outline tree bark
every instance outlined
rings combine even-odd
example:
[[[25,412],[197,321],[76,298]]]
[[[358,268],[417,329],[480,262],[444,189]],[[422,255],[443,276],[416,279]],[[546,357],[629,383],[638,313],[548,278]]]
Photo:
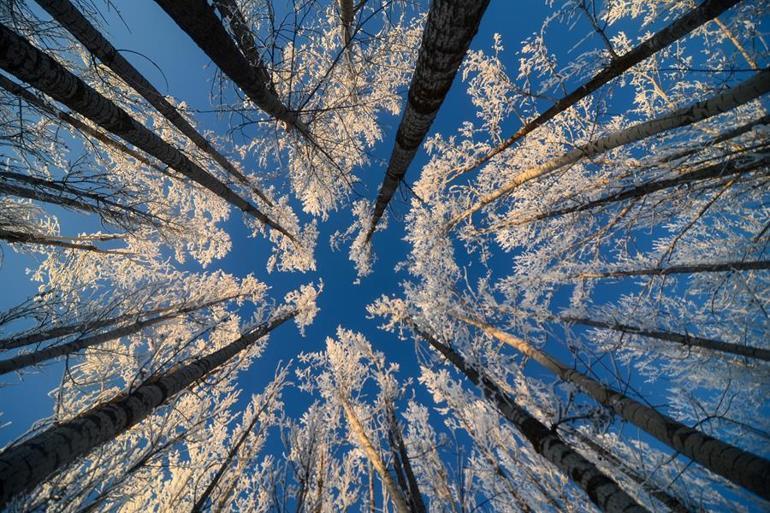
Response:
[[[693,104],[652,120],[634,125],[630,127],[597,139],[538,166],[526,169],[517,174],[514,178],[496,190],[481,197],[478,202],[449,221],[445,229],[449,230],[459,222],[497,200],[508,195],[521,185],[587,158],[591,158],[623,145],[637,142],[663,132],[695,123],[726,112],[755,99],[770,91],[770,69],[765,69],[738,85],[708,99]]]
[[[551,430],[520,406],[491,379],[467,363],[461,355],[448,345],[440,342],[409,319],[405,322],[423,339],[450,362],[474,384],[480,388],[484,397],[494,403],[502,415],[514,425],[518,430],[532,445],[536,452],[552,463],[576,484],[586,492],[591,501],[606,513],[649,513],[646,508],[638,504],[611,479],[600,471],[595,465],[581,455],[565,442],[561,438],[555,431]]]
[[[263,414],[271,403],[273,397],[269,397],[259,411],[255,413],[254,417],[228,452],[224,460],[213,477],[211,481],[200,497],[193,506],[189,513],[201,513],[207,501],[211,496],[214,490],[218,485],[227,470],[235,458],[240,449],[246,441]]]
[[[697,347],[714,351],[757,359],[770,362],[770,350],[721,341],[707,338],[647,328],[609,321],[603,321],[573,316],[552,317],[555,320],[600,328],[677,343],[687,347]]]
[[[389,432],[389,439],[393,452],[394,462],[398,463],[400,467],[400,480],[402,488],[409,499],[412,513],[425,513],[426,509],[412,465],[403,438],[400,425],[396,417],[393,404],[390,404],[387,409]]]
[[[290,318],[296,315],[296,311],[272,319],[266,323],[251,329],[234,342],[206,356],[201,357],[181,367],[147,381],[134,390],[94,407],[71,420],[51,427],[34,436],[8,448],[0,454],[0,507],[4,507],[10,500],[42,483],[49,475],[88,453],[97,447],[112,440],[143,420],[167,400],[216,369]]]
[[[428,14],[417,61],[408,94],[407,104],[399,126],[388,166],[375,203],[372,219],[365,240],[370,240],[388,204],[391,200],[428,132],[452,84],[458,69],[477,30],[489,0],[433,0]]]
[[[0,67],[55,99],[99,126],[141,149],[243,211],[294,240],[293,236],[263,213],[255,206],[235,193],[215,177],[201,168],[182,153],[135,120],[124,111],[67,70],[63,66],[3,25],[0,25]]]
[[[292,128],[298,125],[298,114],[284,105],[270,86],[269,77],[262,66],[250,64],[239,50],[206,0],[155,0],[158,4],[176,23],[233,82],[262,110],[272,117],[285,123]],[[236,20],[234,28],[240,24]],[[230,18],[232,24],[234,18]]]
[[[622,56],[611,61],[608,67],[601,71],[591,79],[559,100],[550,108],[522,127],[513,135],[501,144],[469,165],[455,172],[455,177],[474,170],[505,150],[530,133],[580,101],[629,69],[711,20],[738,3],[741,0],[707,0]]]
[[[770,269],[770,261],[764,260],[758,261],[743,261],[712,263],[703,263],[683,264],[666,267],[659,267],[643,269],[629,269],[599,272],[584,272],[572,277],[574,278],[589,279],[617,278],[619,277],[642,276],[664,276],[674,274],[685,274],[704,273],[765,270]]]
[[[34,352],[22,354],[6,360],[0,360],[0,375],[20,370],[28,366],[35,365],[62,356],[67,356],[91,347],[113,340],[139,332],[145,328],[221,302],[222,301],[213,301],[202,305],[183,308],[177,311],[138,321],[132,324],[115,328],[106,332],[74,340],[70,342],[51,346]]]
[[[68,0],[34,0],[65,28],[90,52],[143,97],[174,126],[217,162],[224,170],[244,184],[250,185],[246,177],[199,133],[134,66],[130,64]]]
[[[73,116],[57,109],[41,98],[15,83],[0,74],[0,87],[21,98],[27,103],[54,118],[56,118],[67,123],[77,130],[95,139],[103,144],[126,154],[141,163],[163,174],[168,174],[165,169],[152,162],[142,154],[100,132]]]
[[[632,199],[637,199],[663,190],[710,179],[720,178],[749,173],[770,165],[770,154],[763,153],[755,157],[737,159],[702,167],[675,177],[650,182],[611,194],[607,196],[578,205],[557,209],[524,218],[508,220],[497,224],[484,232],[489,232],[512,226],[519,226],[537,221],[585,211],[606,205]]]
[[[4,240],[8,243],[38,245],[57,247],[76,250],[93,252],[103,254],[125,255],[125,252],[118,250],[106,250],[89,243],[84,243],[73,241],[60,237],[49,236],[38,234],[25,233],[17,231],[7,230],[0,228],[0,239]]]
[[[406,502],[399,488],[393,480],[386,467],[384,462],[372,444],[363,426],[356,415],[348,400],[339,395],[339,400],[344,412],[351,432],[359,442],[362,450],[380,477],[392,500],[398,513],[412,513]]]
[[[16,336],[5,339],[0,339],[0,350],[5,350],[17,348],[76,333],[82,333],[103,328],[129,320],[134,320],[138,322],[139,318],[146,315],[158,315],[173,310],[177,311],[172,315],[180,315],[186,311],[192,311],[204,308],[240,297],[236,294],[207,302],[197,306],[186,306],[177,304],[167,307],[157,308],[149,311],[128,313],[102,319],[87,320],[79,323],[55,327],[39,332]]]
[[[512,347],[522,354],[538,362],[561,379],[575,384],[601,404],[609,408],[622,418],[638,427],[669,447],[737,485],[745,488],[765,499],[770,499],[770,488],[766,487],[770,480],[770,461],[726,443],[687,426],[623,394],[576,370],[572,369],[523,340],[513,336],[486,323],[478,321],[461,314],[452,314],[458,319],[481,330],[486,334]]]

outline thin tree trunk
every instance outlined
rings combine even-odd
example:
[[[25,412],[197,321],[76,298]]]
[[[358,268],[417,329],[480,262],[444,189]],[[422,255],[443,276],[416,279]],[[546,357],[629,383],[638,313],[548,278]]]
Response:
[[[263,65],[252,65],[239,50],[206,0],[155,0],[159,5],[176,23],[233,82],[262,110],[272,117],[285,123],[290,127],[300,128],[297,113],[285,106],[272,89]],[[235,27],[240,25],[235,20]],[[240,41],[247,44],[249,41]],[[234,18],[230,18],[232,24]]]
[[[354,13],[354,9],[353,0],[339,0],[340,18],[342,29],[343,39],[343,43],[346,49],[349,47],[352,37],[352,29]]]
[[[524,355],[536,361],[560,378],[575,384],[601,404],[609,408],[622,418],[638,427],[668,446],[703,466],[712,472],[725,478],[737,485],[741,486],[766,499],[770,499],[770,489],[766,486],[770,479],[770,461],[726,443],[687,426],[623,394],[576,370],[572,369],[523,340],[513,336],[486,323],[472,319],[461,314],[452,314],[458,319],[481,330],[486,334],[512,347]]]
[[[622,56],[611,61],[608,67],[601,71],[591,79],[559,100],[550,108],[522,127],[513,135],[501,144],[469,165],[455,172],[455,177],[471,171],[487,162],[539,127],[549,121],[621,74],[702,25],[718,16],[741,0],[707,0]]]
[[[520,406],[491,379],[467,363],[461,355],[420,328],[410,318],[406,322],[423,339],[450,362],[474,384],[480,388],[484,397],[494,403],[502,415],[514,425],[517,429],[532,445],[536,452],[552,463],[577,485],[584,490],[592,502],[606,513],[649,513],[645,508],[637,503],[616,483],[561,439],[557,433],[551,430]]]
[[[596,454],[598,459],[603,460],[615,467],[630,479],[639,485],[642,490],[663,504],[671,511],[675,513],[695,513],[693,509],[688,508],[681,500],[667,491],[659,487],[648,479],[638,474],[636,470],[607,449],[600,445],[590,438],[579,431],[570,429],[569,433],[585,445]]]
[[[209,499],[239,451],[268,407],[272,404],[272,395],[266,401],[259,411],[255,413],[254,417],[228,452],[224,460],[213,477],[211,481],[190,511],[190,513],[198,513],[202,512],[207,500]]]
[[[695,123],[726,112],[755,99],[770,91],[770,69],[765,69],[746,81],[706,100],[698,102],[647,122],[640,123],[590,142],[549,161],[544,164],[521,171],[511,180],[496,190],[481,197],[478,202],[449,221],[446,227],[447,231],[459,222],[497,200],[508,195],[519,186],[532,180],[549,174],[586,158],[591,158],[623,145],[637,142],[663,132]]]
[[[393,502],[398,513],[412,513],[398,487],[389,473],[384,462],[372,444],[363,426],[356,415],[348,400],[339,395],[339,400],[345,414],[351,432],[358,441],[365,455],[379,475]]]
[[[84,47],[143,97],[174,126],[217,162],[226,171],[242,183],[250,186],[248,179],[198,132],[135,67],[130,64],[68,0],[34,0],[61,25],[67,29]],[[257,191],[262,199],[262,193]]]
[[[39,364],[58,357],[71,355],[82,350],[130,335],[141,331],[145,328],[215,304],[221,301],[215,301],[203,305],[184,308],[177,311],[143,320],[102,333],[83,338],[77,339],[67,343],[51,346],[34,352],[22,354],[6,360],[0,360],[0,376],[26,367]]]
[[[0,228],[0,239],[12,244],[20,244],[37,245],[57,247],[82,251],[94,252],[100,254],[127,255],[128,253],[118,250],[106,250],[89,243],[83,243],[73,242],[62,237],[58,237],[7,230]]]
[[[42,483],[49,475],[90,452],[97,447],[112,440],[143,420],[167,400],[216,369],[287,320],[296,315],[295,311],[277,317],[248,331],[235,341],[209,355],[201,357],[163,375],[150,379],[131,392],[119,396],[110,401],[100,404],[69,421],[52,426],[42,432],[7,449],[0,454],[0,507],[4,507],[10,500]]]
[[[490,0],[433,0],[428,14],[417,61],[408,94],[408,101],[398,129],[387,170],[378,194],[366,240],[370,240],[388,204],[391,200],[428,132],[452,84],[458,69],[477,30]]]
[[[141,163],[163,174],[167,174],[167,170],[152,162],[142,154],[115,140],[95,129],[71,115],[57,109],[41,98],[15,83],[0,74],[0,87],[21,98],[30,105],[51,116],[67,123],[77,130],[95,139],[103,144],[126,154]]]
[[[177,304],[168,307],[158,308],[147,311],[129,313],[107,318],[91,320],[69,325],[54,327],[41,332],[26,334],[0,340],[0,350],[5,350],[17,348],[76,333],[82,333],[103,328],[129,320],[133,320],[137,322],[140,317],[147,315],[156,315],[176,309],[175,315],[181,315],[187,311],[194,311],[237,298],[240,294],[236,294],[207,302],[197,306],[186,306]]]
[[[660,267],[641,269],[632,269],[598,272],[585,272],[574,276],[571,278],[590,279],[595,279],[612,278],[636,276],[664,276],[674,274],[685,274],[704,273],[765,270],[770,269],[770,261],[764,260],[758,261],[742,261],[715,263],[700,263],[673,265],[668,267]]]
[[[585,211],[606,205],[632,199],[637,199],[656,192],[700,181],[749,173],[761,168],[766,168],[770,163],[770,154],[762,153],[757,157],[743,158],[702,167],[675,177],[650,182],[611,194],[607,196],[578,205],[557,209],[532,216],[504,221],[482,231],[486,233],[493,232],[506,227],[524,225],[537,221]]]
[[[396,417],[393,405],[388,406],[389,439],[394,453],[394,462],[398,462],[403,474],[403,479],[402,488],[409,498],[411,505],[411,511],[414,513],[426,513],[426,508],[411,463],[403,438],[400,425]]]
[[[218,179],[201,168],[181,152],[139,123],[109,100],[101,95],[50,57],[4,26],[0,24],[0,67],[33,86],[105,129],[146,152],[243,211],[294,240],[293,236],[263,213],[255,206],[234,192]]]
[[[609,321],[603,321],[573,316],[552,317],[555,320],[606,329],[677,343],[687,347],[696,347],[724,353],[747,357],[770,362],[770,350],[721,341],[707,338],[646,328]]]

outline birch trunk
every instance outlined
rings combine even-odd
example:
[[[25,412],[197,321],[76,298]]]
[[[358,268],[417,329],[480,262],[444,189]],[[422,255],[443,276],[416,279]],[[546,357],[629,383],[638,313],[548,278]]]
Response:
[[[484,397],[494,403],[502,415],[514,425],[517,429],[532,445],[536,452],[552,463],[577,485],[584,490],[592,502],[606,513],[649,513],[647,509],[637,503],[616,483],[561,439],[559,435],[542,423],[520,406],[491,379],[465,362],[464,358],[452,348],[442,343],[420,328],[412,320],[406,320],[412,329],[450,362],[474,384],[480,388]]]
[[[544,164],[521,171],[511,180],[493,192],[482,196],[478,202],[449,221],[446,227],[447,231],[464,219],[497,200],[508,195],[518,187],[532,180],[546,175],[587,158],[591,158],[623,145],[637,142],[663,132],[695,123],[726,112],[755,99],[770,91],[770,69],[765,69],[746,81],[722,93],[652,120],[634,125],[630,127],[597,139],[551,160]]]
[[[74,340],[67,343],[51,346],[34,352],[22,354],[6,360],[0,360],[0,375],[20,370],[26,367],[39,364],[57,357],[68,356],[85,349],[127,336],[141,331],[145,328],[221,302],[221,300],[211,302],[198,306],[186,307],[174,312],[138,321],[128,325],[115,328],[106,332]]]
[[[39,332],[16,336],[5,339],[0,339],[0,350],[7,350],[33,344],[60,337],[99,329],[130,320],[137,320],[144,315],[157,315],[176,309],[175,315],[181,315],[183,310],[192,311],[204,308],[236,298],[240,295],[231,295],[204,303],[199,306],[187,306],[178,304],[146,311],[129,313],[107,318],[89,320],[74,324],[55,327]]]
[[[27,103],[32,106],[54,118],[64,121],[77,130],[95,139],[103,144],[119,151],[133,158],[139,162],[163,174],[168,174],[165,169],[152,162],[146,157],[139,152],[134,150],[102,133],[71,115],[57,109],[41,98],[9,80],[0,74],[0,87],[21,98]]]
[[[362,450],[380,477],[392,500],[398,513],[412,513],[398,487],[389,473],[384,462],[372,444],[364,428],[348,400],[339,395],[339,400],[344,412],[351,432],[357,440]]]
[[[10,500],[42,483],[49,475],[99,446],[112,440],[143,420],[167,400],[216,369],[297,313],[292,312],[277,317],[264,324],[252,329],[230,344],[206,356],[201,357],[181,367],[147,381],[134,390],[95,407],[66,422],[52,426],[36,435],[8,448],[0,454],[0,508],[4,507]]]
[[[3,25],[0,25],[0,67],[40,90],[101,127],[146,152],[238,208],[294,240],[293,236],[263,213],[255,206],[235,193],[215,177],[201,168],[178,150],[139,123],[109,100],[101,95],[50,57],[33,46]]]
[[[216,15],[214,10],[206,0],[155,0],[158,4],[174,21],[235,84],[262,110],[272,117],[285,123],[291,127],[297,126],[299,121],[296,113],[283,104],[271,87],[268,76],[264,71],[264,67],[252,66],[233,41]]]
[[[537,215],[504,221],[491,227],[483,232],[493,232],[509,226],[519,226],[537,221],[585,211],[606,205],[632,199],[637,199],[656,192],[700,181],[750,173],[770,165],[770,154],[762,153],[754,157],[738,159],[702,167],[675,177],[650,182],[615,193],[583,204],[557,209]]]
[[[457,313],[455,317],[468,324],[478,328],[488,335],[512,347],[522,354],[538,362],[561,379],[575,384],[601,404],[609,408],[622,418],[638,427],[669,447],[737,485],[741,486],[766,499],[770,499],[770,488],[766,487],[770,479],[770,461],[726,443],[687,426],[623,394],[576,370],[572,369],[526,342],[486,323],[475,320]]]
[[[770,261],[763,260],[759,261],[742,261],[715,263],[703,263],[683,264],[666,267],[658,267],[642,269],[631,269],[597,272],[585,272],[574,276],[571,278],[590,279],[617,278],[635,276],[664,276],[674,274],[686,274],[742,271],[761,270],[765,270],[770,269]]]
[[[198,147],[214,159],[224,170],[244,184],[249,185],[248,179],[198,132],[134,66],[130,64],[68,0],[34,0],[61,25],[65,28],[90,52],[144,98],[174,126]]]
[[[770,350],[721,341],[692,335],[645,328],[626,324],[607,321],[602,321],[573,316],[553,317],[556,320],[616,331],[677,343],[687,347],[696,347],[770,362]]]
[[[559,100],[551,107],[533,120],[527,123],[508,139],[479,159],[467,166],[455,172],[455,177],[474,170],[505,150],[530,133],[580,101],[629,69],[711,20],[738,3],[741,0],[706,0],[697,7],[625,54],[611,61],[608,67],[601,71],[591,79]]]
[[[377,197],[370,226],[365,239],[369,241],[388,204],[391,200],[428,132],[451,86],[458,69],[476,32],[489,0],[433,0],[428,14],[417,61],[408,94],[407,104],[397,132],[388,167]]]

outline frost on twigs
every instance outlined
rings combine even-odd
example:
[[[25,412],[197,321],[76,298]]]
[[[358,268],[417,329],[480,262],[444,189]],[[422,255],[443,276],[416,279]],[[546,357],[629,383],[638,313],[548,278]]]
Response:
[[[409,318],[407,303],[404,300],[388,296],[382,295],[366,308],[370,318],[377,317],[381,317],[384,322],[379,328],[389,332],[394,332],[398,327],[399,331],[403,328],[403,322]]]
[[[360,200],[353,203],[352,212],[355,219],[352,225],[343,232],[337,231],[330,238],[330,245],[334,251],[339,249],[340,245],[352,239],[348,259],[354,263],[358,279],[366,276],[372,273],[376,258],[372,251],[372,245],[366,241],[366,235],[370,225],[372,214],[372,203],[366,200]],[[387,218],[383,217],[382,221],[378,224],[375,231],[381,231],[387,229]]]
[[[317,287],[312,284],[303,285],[298,289],[288,292],[284,298],[286,306],[281,308],[296,309],[297,311],[294,320],[302,336],[305,334],[304,329],[312,323],[319,309],[316,303],[316,299],[323,289],[323,281],[319,281]]]

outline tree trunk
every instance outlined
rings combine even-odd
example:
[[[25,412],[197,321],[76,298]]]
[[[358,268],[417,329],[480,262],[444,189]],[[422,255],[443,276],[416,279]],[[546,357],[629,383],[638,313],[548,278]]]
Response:
[[[393,502],[398,513],[412,513],[398,487],[389,473],[384,462],[372,444],[356,414],[349,402],[343,397],[339,396],[339,400],[345,414],[351,432],[355,437],[360,445],[362,450],[376,471],[379,475],[382,482],[390,495]]]
[[[103,144],[126,154],[141,163],[163,174],[168,174],[165,169],[152,162],[146,157],[139,152],[134,150],[102,133],[71,115],[57,109],[41,98],[15,83],[0,74],[0,87],[21,98],[30,105],[51,116],[67,123],[77,130],[95,139]]]
[[[296,315],[296,311],[277,317],[252,329],[230,344],[206,356],[201,357],[163,375],[150,379],[131,392],[119,396],[110,401],[100,404],[69,421],[52,426],[36,435],[8,448],[0,454],[0,507],[4,507],[10,500],[42,483],[49,475],[103,444],[112,440],[143,420],[167,400],[216,369],[287,320]]]
[[[387,170],[378,194],[366,240],[370,240],[388,204],[391,200],[428,132],[451,86],[458,69],[477,30],[489,0],[433,0],[428,14],[417,61],[408,94],[407,104],[399,126]]]
[[[409,499],[412,513],[426,513],[426,509],[403,438],[400,425],[395,415],[394,407],[391,403],[387,408],[389,431],[389,439],[393,452],[394,462],[399,464],[400,469],[399,476],[401,482],[403,479],[402,488]]]
[[[34,0],[61,25],[69,31],[90,53],[96,57],[151,104],[156,109],[174,126],[217,162],[226,171],[242,183],[249,185],[248,179],[195,129],[135,67],[130,64],[68,0]]]
[[[464,358],[452,348],[440,342],[410,320],[405,321],[415,332],[448,360],[474,384],[480,388],[484,397],[494,403],[502,415],[514,425],[517,429],[532,445],[536,452],[552,463],[576,484],[586,492],[591,501],[606,513],[649,513],[644,507],[638,504],[611,479],[600,471],[594,464],[587,460],[561,439],[557,433],[551,430],[520,406],[491,379],[465,362]]]
[[[343,43],[347,51],[352,38],[352,29],[354,13],[354,9],[353,0],[339,0],[340,17],[341,27],[342,27]]]
[[[659,191],[700,181],[749,173],[770,165],[770,154],[762,153],[754,157],[737,159],[702,167],[675,177],[650,182],[611,194],[607,196],[578,205],[558,209],[528,217],[508,220],[493,226],[483,232],[490,232],[511,226],[519,226],[537,221],[593,209],[602,206],[631,199],[637,199]]]
[[[576,370],[571,369],[556,359],[535,348],[525,341],[483,322],[477,321],[460,314],[452,315],[468,324],[478,328],[488,335],[512,347],[524,355],[538,362],[561,379],[575,384],[601,404],[609,408],[622,418],[633,424],[673,449],[735,484],[741,486],[766,499],[770,499],[770,488],[766,487],[770,479],[770,461],[726,443],[687,426],[623,394]]]
[[[637,142],[663,132],[695,123],[726,112],[755,99],[770,91],[770,69],[765,69],[742,83],[708,99],[674,111],[668,114],[646,122],[640,123],[590,142],[545,163],[522,171],[506,184],[494,191],[481,197],[477,203],[456,216],[448,222],[446,230],[450,229],[459,222],[497,200],[506,196],[521,185],[587,158],[591,158],[623,145]]]
[[[83,338],[76,339],[67,343],[51,346],[34,352],[22,354],[6,360],[0,360],[0,375],[20,370],[28,366],[35,365],[62,356],[67,356],[91,347],[113,340],[139,332],[145,328],[159,323],[222,302],[220,301],[213,301],[202,305],[183,308],[174,312],[142,320],[129,325],[123,326],[98,334]]]
[[[235,193],[219,180],[201,168],[178,150],[139,123],[109,100],[101,95],[50,57],[33,46],[3,25],[0,25],[0,67],[33,86],[105,129],[146,152],[243,211],[294,240],[293,236],[263,213],[255,206]]]
[[[571,277],[573,278],[590,279],[615,278],[619,277],[642,276],[662,276],[674,274],[685,274],[704,273],[765,270],[770,269],[770,261],[762,260],[758,261],[742,261],[715,263],[703,263],[683,264],[666,267],[659,267],[643,269],[632,269],[598,272],[585,272]]]
[[[700,5],[625,54],[611,61],[608,67],[601,71],[591,79],[559,100],[551,107],[533,120],[527,123],[508,139],[479,159],[467,166],[455,172],[455,177],[473,170],[487,162],[533,131],[552,119],[621,74],[702,25],[718,16],[741,0],[706,0]]]
[[[606,329],[677,343],[687,347],[696,347],[770,362],[770,350],[766,349],[753,347],[685,334],[645,328],[611,321],[603,321],[573,316],[552,317],[555,320]]]
[[[21,335],[5,339],[0,339],[0,350],[5,350],[17,348],[76,333],[82,333],[103,328],[129,320],[137,322],[140,317],[147,315],[158,315],[172,310],[176,310],[173,316],[201,309],[234,299],[241,295],[236,294],[207,302],[197,306],[186,306],[178,304],[167,307],[158,308],[148,311],[128,313],[108,318],[91,320],[69,325],[54,327],[44,331],[25,335]]]
[[[285,123],[292,128],[298,125],[298,114],[284,105],[272,89],[269,80],[269,76],[261,65],[253,66],[239,50],[206,0],[155,0],[159,5],[176,23],[233,82],[262,110],[272,117]],[[240,24],[236,20],[234,28]],[[220,4],[231,5],[225,1]],[[242,44],[249,44],[246,39]],[[235,18],[230,17],[231,24]]]
[[[637,471],[607,449],[600,445],[590,438],[577,430],[571,430],[568,432],[596,454],[598,459],[603,460],[616,468],[630,479],[639,485],[642,490],[663,504],[671,511],[675,513],[696,513],[689,508],[676,497],[669,492],[660,488],[647,478],[640,475]]]
[[[12,244],[20,244],[39,245],[93,252],[103,254],[125,255],[125,252],[118,250],[106,250],[89,243],[82,243],[66,239],[62,237],[58,237],[7,230],[0,228],[0,239]]]
[[[191,509],[190,513],[198,513],[202,512],[205,505],[227,470],[235,458],[238,452],[245,442],[259,421],[262,415],[271,404],[272,397],[269,397],[259,411],[255,413],[254,417],[231,448],[209,484]]]

